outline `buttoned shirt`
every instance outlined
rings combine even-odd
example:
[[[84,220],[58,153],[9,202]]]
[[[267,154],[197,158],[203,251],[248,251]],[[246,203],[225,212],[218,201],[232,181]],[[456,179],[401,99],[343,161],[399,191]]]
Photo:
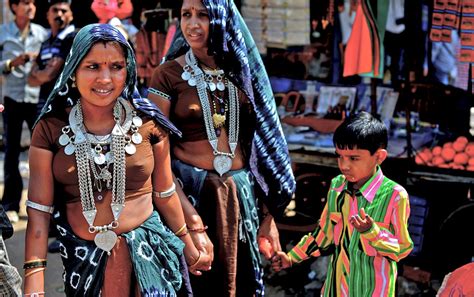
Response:
[[[293,262],[299,262],[311,257],[331,253],[331,257],[322,296],[395,296],[395,287],[397,272],[397,262],[407,256],[414,247],[408,231],[407,224],[410,211],[408,195],[404,188],[391,180],[385,177],[380,169],[358,190],[351,190],[347,181],[342,174],[332,180],[326,205],[323,211],[317,228],[311,233],[305,236],[301,240],[288,254]],[[374,223],[371,229],[363,233],[358,232],[349,222],[350,217],[360,213],[361,208],[374,219]]]
[[[32,66],[32,61],[27,62],[26,64],[15,68],[9,73],[5,73],[7,60],[14,60],[18,55],[29,52],[34,53],[38,53],[42,42],[47,38],[47,31],[39,25],[30,22],[29,31],[25,38],[22,38],[21,33],[15,22],[13,21],[6,24],[0,25],[0,51],[1,55],[0,60],[0,74],[4,75],[3,95],[8,97],[20,103],[37,103],[38,101],[40,88],[28,85],[27,78]]]

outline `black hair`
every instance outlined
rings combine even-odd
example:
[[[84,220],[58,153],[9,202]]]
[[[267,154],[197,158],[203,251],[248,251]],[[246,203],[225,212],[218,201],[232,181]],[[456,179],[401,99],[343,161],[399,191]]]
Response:
[[[12,14],[16,15],[16,14],[13,9],[13,7],[12,9],[13,4],[19,5],[19,2],[22,0],[9,0],[9,6],[10,10],[12,13]]]
[[[333,137],[334,146],[340,149],[364,149],[369,151],[372,155],[379,149],[386,149],[388,141],[388,133],[385,124],[380,120],[373,116],[367,112],[363,111],[359,113],[354,114],[347,118],[345,120],[336,130]]]

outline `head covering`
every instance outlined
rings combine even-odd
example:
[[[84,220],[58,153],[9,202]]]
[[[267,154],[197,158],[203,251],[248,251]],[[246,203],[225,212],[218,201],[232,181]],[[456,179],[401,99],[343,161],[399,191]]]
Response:
[[[125,99],[131,102],[136,109],[148,115],[169,132],[180,136],[181,132],[169,121],[154,103],[147,99],[141,97],[136,87],[137,79],[136,62],[134,52],[130,45],[118,29],[108,24],[91,24],[82,28],[77,34],[74,40],[70,51],[66,59],[64,67],[56,82],[53,90],[50,94],[38,118],[39,121],[46,113],[58,110],[64,109],[68,104],[75,103],[79,97],[76,90],[70,86],[70,77],[73,76],[82,59],[87,55],[93,45],[98,42],[105,41],[116,42],[120,44],[124,50],[126,58],[127,79],[126,84],[121,96]],[[64,89],[68,92],[63,93]]]
[[[291,166],[287,144],[282,131],[280,121],[277,113],[271,85],[256,45],[244,21],[232,0],[203,0],[203,4],[207,9],[210,21],[209,44],[209,53],[214,55],[217,64],[229,74],[230,78],[248,97],[252,103],[256,114],[256,129],[253,140],[250,161],[251,169],[266,196],[265,204],[273,211],[280,212],[284,209],[294,193],[296,185]],[[189,47],[180,28],[179,28],[166,59],[173,59],[187,51]]]

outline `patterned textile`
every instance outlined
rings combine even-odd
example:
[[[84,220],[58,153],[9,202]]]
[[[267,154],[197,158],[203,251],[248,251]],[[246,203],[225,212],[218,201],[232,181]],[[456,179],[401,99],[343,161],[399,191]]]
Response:
[[[244,21],[232,0],[204,0],[203,2],[208,11],[210,20],[209,51],[216,59],[216,63],[228,73],[231,79],[248,97],[252,103],[256,114],[256,129],[253,140],[250,161],[250,166],[253,173],[262,190],[266,193],[265,202],[272,212],[283,211],[293,194],[296,185],[291,167],[287,144],[282,131],[270,83],[258,50],[254,41]],[[189,48],[183,36],[182,31],[178,28],[172,45],[166,57],[167,60],[175,58],[186,52]]]
[[[0,296],[6,296],[11,297],[22,296],[21,292],[22,282],[21,276],[19,274],[17,269],[13,266],[11,264],[9,260],[7,250],[3,238],[2,234],[0,229]]]
[[[251,294],[257,296],[263,296],[264,289],[263,278],[263,272],[257,242],[257,231],[259,227],[259,221],[257,212],[256,199],[253,189],[254,181],[253,175],[249,170],[245,169],[230,171],[221,177],[217,173],[194,167],[177,160],[172,160],[173,171],[183,187],[183,191],[188,194],[188,199],[198,210],[205,223],[209,226],[208,233],[219,253],[215,255],[212,271],[208,272],[204,275],[199,277],[199,282],[205,285],[201,293],[197,287],[192,288],[197,296],[207,296],[211,291],[217,296],[231,296],[240,290],[256,288]],[[240,266],[250,258],[253,271],[253,278],[251,272],[239,270]],[[249,257],[240,260],[237,256],[242,254],[237,251],[237,245],[248,249]],[[246,280],[250,280],[253,284],[239,283],[238,274],[247,276]],[[236,192],[238,203],[238,207],[231,204]],[[239,225],[234,230],[230,225]],[[233,220],[238,220],[239,224],[233,224]],[[226,223],[230,230],[221,230],[226,227]],[[210,288],[208,283],[217,284]],[[233,214],[239,208],[239,213]],[[209,197],[216,197],[217,201]],[[208,280],[203,278],[209,275]],[[213,209],[210,205],[215,205]],[[235,237],[235,242],[231,239]]]
[[[182,282],[182,276],[180,270],[180,258],[184,245],[172,232],[163,225],[157,212],[154,213],[139,227],[129,232],[121,234],[127,241],[131,256],[133,266],[142,296],[167,296],[176,296]],[[106,252],[97,247],[93,241],[84,240],[76,236],[61,213],[57,210],[53,217],[57,225],[58,237],[60,244],[60,253],[64,267],[63,279],[65,286],[65,292],[67,296],[87,296],[94,297],[99,296],[103,285],[106,265],[108,257]]]
[[[300,242],[288,253],[293,262],[300,262],[312,256],[316,257],[325,254],[332,254],[322,296],[395,296],[397,272],[397,262],[407,256],[414,247],[407,228],[407,223],[410,211],[409,201],[407,192],[399,185],[384,176],[380,168],[375,175],[364,184],[361,189],[352,192],[344,175],[340,175],[332,180],[327,202],[320,219],[319,224],[315,231],[303,237]],[[353,215],[358,214],[362,207],[374,220],[373,228],[362,234],[356,231],[349,222],[349,218]]]
[[[108,24],[91,24],[82,28],[77,34],[65,63],[63,70],[55,84],[54,88],[44,106],[38,119],[42,118],[46,113],[64,109],[67,104],[72,105],[73,101],[78,99],[79,95],[76,89],[71,87],[71,77],[82,60],[87,54],[92,46],[99,41],[111,41],[119,43],[124,49],[126,54],[127,68],[127,82],[121,97],[132,102],[135,108],[152,117],[159,124],[168,131],[179,136],[181,135],[180,131],[166,118],[156,105],[147,99],[141,97],[136,87],[137,81],[137,70],[134,51],[118,29]],[[59,93],[68,90],[64,96]]]

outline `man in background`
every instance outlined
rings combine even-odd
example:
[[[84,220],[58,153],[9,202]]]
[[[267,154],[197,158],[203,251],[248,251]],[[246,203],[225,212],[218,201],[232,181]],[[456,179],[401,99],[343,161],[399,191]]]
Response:
[[[8,23],[0,25],[0,75],[4,75],[4,85],[3,89],[5,110],[3,114],[5,151],[4,174],[4,189],[2,203],[7,215],[13,224],[19,220],[18,214],[23,187],[23,183],[19,168],[19,156],[21,149],[20,145],[23,122],[26,122],[31,131],[36,118],[39,93],[39,87],[28,84],[27,79],[28,74],[39,50],[42,42],[47,38],[47,31],[42,27],[31,22],[36,14],[35,0],[9,0],[9,7],[14,16],[14,20]]]

